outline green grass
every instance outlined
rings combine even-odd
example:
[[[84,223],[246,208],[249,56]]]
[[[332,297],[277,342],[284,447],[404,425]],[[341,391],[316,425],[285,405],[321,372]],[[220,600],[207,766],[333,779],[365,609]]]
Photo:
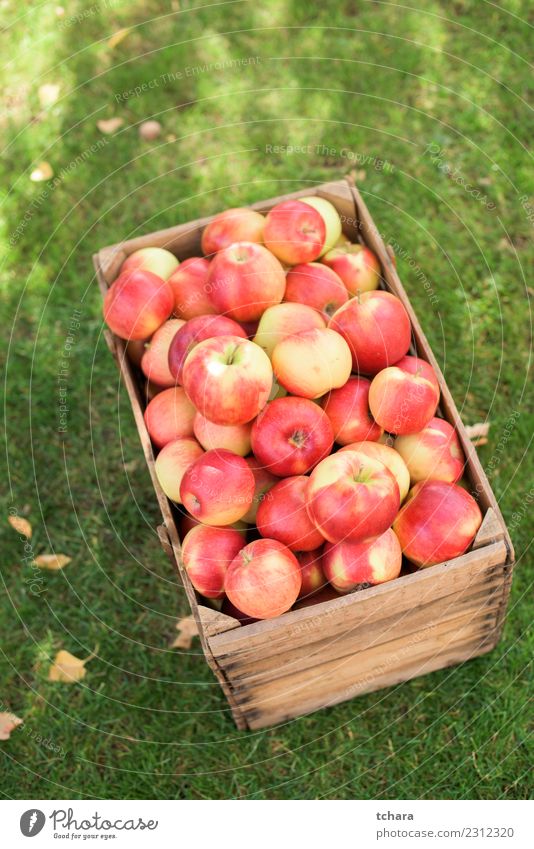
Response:
[[[529,267],[532,254],[526,196],[534,206],[534,183],[528,149],[533,127],[526,100],[532,92],[526,0],[507,0],[503,3],[421,0],[406,4],[344,0],[332,5],[286,0],[208,4],[136,0],[126,3],[69,3],[66,15],[80,15],[75,25],[56,17],[56,3],[10,4],[2,10],[4,71],[1,128],[4,144],[0,230],[4,367],[6,379],[6,470],[2,515],[12,506],[34,523],[33,550],[67,552],[74,560],[61,574],[46,573],[41,595],[31,594],[33,573],[17,535],[3,519],[0,702],[26,720],[9,741],[0,743],[4,797],[249,798],[527,798],[531,792],[526,774],[532,758],[528,737],[529,594],[533,563],[528,558],[533,468],[525,453],[531,438]],[[91,254],[105,244],[357,170],[361,190],[381,231],[398,245],[400,273],[466,422],[491,420],[490,442],[479,450],[505,517],[512,524],[518,562],[506,627],[499,647],[486,657],[257,733],[238,733],[197,644],[189,654],[169,650],[176,619],[188,606],[154,533],[159,516],[128,403],[102,336],[100,297],[92,272]],[[64,686],[46,681],[50,659],[60,647],[84,657],[99,646],[81,685]],[[69,358],[67,434],[58,435],[58,378],[71,315],[82,310]],[[164,125],[163,136],[154,143],[141,143],[136,124],[153,116]],[[55,188],[28,179],[39,160],[48,160],[61,181]],[[36,90],[45,82],[61,83],[60,99],[42,115]],[[124,117],[124,127],[113,136],[100,135],[96,119]],[[310,152],[273,155],[269,145],[301,145]],[[105,42],[121,26],[133,28],[113,51]],[[449,177],[427,150],[432,144],[453,172]],[[150,89],[124,100],[120,93],[154,80]],[[431,303],[417,270],[426,274],[438,299]],[[465,182],[479,190],[486,202],[466,191]],[[186,72],[214,62],[227,67]]]

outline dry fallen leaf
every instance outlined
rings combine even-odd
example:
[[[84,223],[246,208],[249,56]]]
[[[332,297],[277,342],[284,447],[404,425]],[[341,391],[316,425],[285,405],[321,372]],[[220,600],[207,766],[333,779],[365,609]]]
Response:
[[[187,650],[191,648],[193,637],[198,635],[198,629],[193,616],[189,616],[179,620],[175,626],[179,633],[171,645],[172,648],[178,648]]]
[[[149,120],[151,121],[146,121],[140,124],[139,129],[139,134],[143,140],[148,141],[154,140],[161,134],[162,128],[160,123],[154,120]]]
[[[60,91],[60,84],[46,83],[39,87],[38,92],[39,101],[42,108],[48,107],[54,104],[58,99]]]
[[[9,524],[18,532],[24,535],[29,539],[32,537],[32,527],[29,521],[17,515],[13,516],[11,515],[7,517]]]
[[[37,167],[34,169],[30,175],[30,179],[34,182],[39,182],[47,180],[52,178],[54,174],[53,170],[49,163],[45,161],[38,163]]]
[[[132,28],[122,28],[115,33],[107,42],[108,47],[112,49],[122,42],[127,36],[130,32]]]
[[[85,659],[80,659],[65,650],[60,650],[56,656],[54,662],[49,671],[48,680],[56,682],[75,683],[83,679],[86,673],[85,664],[95,657],[95,652]]]
[[[4,741],[9,739],[12,731],[17,727],[23,723],[23,720],[11,713],[7,712],[0,712],[0,741]]]
[[[62,569],[71,562],[72,558],[62,554],[42,554],[35,557],[34,564],[41,568],[52,570],[60,570]]]
[[[473,425],[466,426],[466,431],[468,436],[475,446],[479,446],[489,443],[487,438],[490,427],[490,422],[484,422],[482,423],[476,423]]]
[[[97,126],[100,131],[104,134],[111,134],[120,128],[124,123],[124,119],[119,117],[113,117],[115,118],[105,119],[97,121]]]

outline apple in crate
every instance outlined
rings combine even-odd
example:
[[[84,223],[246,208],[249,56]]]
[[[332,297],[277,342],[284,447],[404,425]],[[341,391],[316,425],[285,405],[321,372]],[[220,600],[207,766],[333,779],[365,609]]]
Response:
[[[206,315],[192,318],[180,327],[171,342],[168,354],[168,365],[171,373],[179,384],[183,384],[183,366],[188,355],[200,342],[219,336],[237,336],[246,339],[246,332],[238,323],[224,316],[214,315]]]
[[[263,464],[266,470],[280,477],[305,474],[330,453],[334,440],[332,426],[327,416],[319,406],[308,399],[293,397],[284,397],[270,402],[258,416],[252,427],[252,450],[258,461]]]
[[[168,281],[173,290],[175,302],[174,312],[177,317],[187,320],[195,317],[212,314],[216,312],[210,300],[207,288],[207,280],[210,264],[209,260],[203,257],[192,257],[183,261],[170,277]]]
[[[341,246],[337,246],[323,256],[322,262],[339,276],[348,292],[353,295],[377,289],[380,281],[380,264],[375,254],[368,248],[360,244],[346,244]]]
[[[340,452],[347,451],[356,451],[364,454],[381,462],[391,471],[397,482],[399,488],[401,504],[403,502],[410,488],[410,474],[404,460],[396,450],[388,445],[382,444],[378,442],[362,441],[347,445],[340,449]]]
[[[285,302],[268,308],[262,315],[253,341],[258,345],[271,357],[277,344],[288,337],[311,329],[323,329],[327,326],[320,314],[310,306],[289,302]]]
[[[306,197],[301,199],[284,201],[274,206],[267,215],[263,234],[266,247],[282,262],[289,265],[312,262],[331,249],[341,236],[341,222],[336,209],[331,203],[324,199],[316,197]]]
[[[401,301],[390,292],[376,291],[366,292],[350,300],[335,313],[329,323],[329,327],[342,335],[347,342],[351,351],[354,370],[364,374],[373,375],[404,357],[409,349],[411,336],[411,327],[408,315]]]
[[[194,421],[196,410],[189,400],[183,387],[172,387],[164,390],[156,395],[148,404],[144,413],[144,419],[149,434],[152,441],[157,448],[161,448],[168,443],[174,440],[194,436]]]
[[[344,304],[348,301],[348,293],[343,283],[336,273],[326,266],[316,262],[300,264],[290,269],[286,276],[286,288],[284,298],[285,302],[293,302],[307,305],[315,309],[328,321],[333,314]]]
[[[382,534],[369,540],[355,542],[347,540],[337,543],[326,543],[323,555],[322,564],[325,575],[332,586],[340,593],[346,593],[361,588],[386,582],[399,576],[402,565],[402,551],[398,540],[393,530],[389,529]]]
[[[300,566],[302,583],[299,598],[304,598],[320,591],[329,585],[322,567],[322,562],[323,546],[311,551],[305,551],[297,552],[296,556]]]
[[[180,496],[183,504],[190,514],[204,524],[215,526],[225,526],[242,519],[251,505],[255,487],[254,476],[244,459],[230,451],[222,449],[205,452],[185,473],[180,484]]]
[[[228,568],[239,552],[245,545],[244,536],[237,530],[230,528],[217,528],[199,524],[189,531],[182,542],[182,560],[187,573],[195,589],[202,595],[208,598],[224,598],[224,582]]]
[[[174,297],[171,287],[165,280],[149,271],[135,270],[122,273],[109,288],[104,298],[103,311],[104,320],[115,334],[126,340],[146,340],[168,319],[174,309]]]
[[[207,282],[207,287],[212,304],[216,311],[237,321],[246,322],[258,320],[267,308],[281,302],[285,291],[285,274],[280,262],[263,245],[241,241],[221,250],[211,262]]]
[[[260,505],[266,495],[269,491],[280,479],[268,471],[261,462],[252,455],[245,458],[248,465],[254,475],[255,485],[253,500],[249,509],[243,517],[243,521],[252,524],[256,523],[257,512]]]
[[[350,377],[344,386],[333,390],[321,400],[321,404],[333,426],[335,441],[341,445],[346,445],[356,441],[376,441],[381,437],[383,430],[372,417],[368,401],[370,381],[362,377]]]
[[[309,518],[306,507],[306,492],[309,479],[303,475],[284,478],[273,486],[259,506],[257,513],[256,524],[261,535],[266,538],[277,539],[294,551],[312,551],[323,544],[324,539]]]
[[[186,471],[205,453],[195,438],[190,437],[176,439],[166,444],[159,453],[155,462],[155,470],[160,486],[167,497],[177,503],[181,503],[180,488],[183,477]]]
[[[196,346],[187,357],[183,370],[183,383],[189,398],[201,414],[216,424],[229,425],[245,424],[255,418],[267,402],[271,392],[273,381],[271,362],[263,350],[252,342],[234,335],[228,335],[205,340]]]
[[[176,381],[169,368],[168,359],[169,347],[177,332],[186,323],[180,319],[169,319],[156,331],[146,346],[140,363],[142,371],[150,382],[162,387],[168,387],[175,386]]]
[[[415,357],[405,357],[394,365],[384,369],[374,377],[369,392],[369,404],[371,412],[377,422],[388,432],[399,435],[416,433],[422,430],[434,416],[439,402],[439,385],[432,367],[427,363]]]
[[[409,471],[412,484],[428,479],[442,480],[451,483],[456,483],[462,476],[465,464],[465,458],[455,429],[445,420],[434,417],[420,432],[410,435],[398,436],[395,441],[394,448],[403,459]]]
[[[349,347],[341,335],[329,328],[308,330],[287,338],[278,343],[272,354],[272,362],[275,375],[279,383],[291,394],[310,399],[318,398],[332,389],[343,386],[350,376],[352,363]]]
[[[138,250],[132,253],[124,262],[121,267],[121,273],[130,272],[138,270],[148,271],[158,276],[164,280],[168,280],[179,264],[177,258],[168,250],[157,247],[146,247]]]
[[[201,245],[202,251],[206,256],[210,256],[237,242],[243,242],[262,243],[265,218],[262,214],[247,208],[230,208],[215,216],[202,232]]]
[[[225,592],[230,602],[246,615],[259,619],[269,619],[280,615],[290,609],[297,599],[301,588],[301,576],[298,562],[291,550],[278,541],[270,539],[260,539],[248,544],[242,549],[228,568],[225,580]]]
[[[384,533],[391,525],[399,509],[400,501],[399,488],[395,478],[382,462],[355,451],[340,451],[322,460],[311,473],[307,493],[307,507],[310,517],[324,538],[330,542],[349,540],[359,541]]]
[[[205,450],[226,449],[245,458],[251,451],[251,435],[252,423],[233,425],[220,425],[212,422],[197,411],[193,424],[195,437]]]
[[[407,500],[395,520],[393,527],[405,556],[418,567],[428,567],[460,556],[470,547],[482,522],[482,516],[479,506],[472,496],[460,486],[442,481],[430,480],[417,483],[410,492]]]

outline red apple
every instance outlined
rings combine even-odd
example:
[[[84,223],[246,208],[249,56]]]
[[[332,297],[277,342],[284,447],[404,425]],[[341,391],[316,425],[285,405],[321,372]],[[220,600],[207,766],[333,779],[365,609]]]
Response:
[[[177,317],[187,320],[196,317],[212,314],[216,312],[211,302],[207,289],[207,280],[210,264],[209,260],[203,257],[193,257],[184,260],[171,276],[168,281],[173,290],[175,302],[174,313]]]
[[[205,228],[202,235],[201,244],[202,252],[207,256],[214,254],[237,242],[263,243],[263,231],[265,223],[265,216],[248,208],[230,208],[215,216]]]
[[[393,530],[388,529],[381,535],[372,539],[358,542],[344,541],[337,543],[326,543],[322,563],[324,572],[331,585],[339,592],[344,593],[389,581],[399,576],[402,565],[402,551],[398,540]]]
[[[284,271],[278,260],[263,245],[241,241],[221,250],[211,262],[207,283],[207,287],[211,301],[217,312],[222,313],[237,321],[247,322],[259,319],[266,308],[282,301],[285,289],[285,278]]]
[[[341,222],[336,209],[325,198],[307,197],[297,200],[283,201],[272,208],[267,216],[263,235],[266,247],[279,259],[287,265],[312,262],[333,247],[341,233]]]
[[[380,264],[375,254],[368,248],[360,244],[347,244],[343,246],[337,246],[323,256],[322,262],[336,273],[342,281],[348,292],[354,295],[378,289],[380,279]]]
[[[168,360],[169,347],[176,333],[186,323],[180,319],[170,319],[163,324],[154,334],[145,349],[140,365],[143,372],[150,381],[161,387],[168,387],[175,386],[176,381],[169,369]]]
[[[479,506],[473,497],[460,486],[442,481],[429,480],[417,483],[410,492],[408,499],[395,520],[393,527],[405,556],[418,567],[426,567],[447,561],[462,555],[471,545],[482,522],[482,516]]]
[[[252,455],[245,459],[254,476],[255,482],[255,489],[252,503],[248,511],[243,517],[243,521],[251,524],[255,524],[259,506],[270,489],[278,482],[279,478],[267,471],[262,464]]]
[[[199,519],[202,523],[213,526],[225,526],[237,521],[243,517],[251,505],[255,486],[254,475],[243,458],[226,449],[207,451],[187,470],[182,479],[180,487],[180,494],[182,502],[191,515]]]
[[[343,386],[347,381],[351,372],[351,354],[347,344],[341,335],[328,328],[322,329],[318,328],[285,338],[276,345],[272,355],[273,370],[278,381],[291,394],[311,399],[320,397],[332,389]]]
[[[330,320],[329,327],[342,335],[347,342],[351,350],[354,370],[364,374],[373,375],[397,361],[406,354],[410,346],[411,328],[409,317],[401,301],[391,293],[379,290],[364,293],[352,299],[338,310]]]
[[[204,452],[198,442],[192,437],[175,439],[167,444],[159,452],[155,462],[155,470],[160,486],[167,497],[177,503],[181,503],[180,489],[182,478],[186,472]]]
[[[168,443],[176,439],[193,436],[194,431],[193,426],[196,411],[182,387],[173,387],[160,392],[150,401],[145,410],[144,415],[145,424],[152,441],[157,448],[161,448]]]
[[[231,528],[215,528],[199,524],[188,532],[182,543],[182,560],[187,573],[195,589],[203,596],[209,598],[224,598],[224,582],[228,568],[239,552],[245,545],[245,539],[239,531]]]
[[[343,283],[336,273],[326,266],[316,262],[299,264],[291,269],[286,276],[286,288],[284,298],[285,302],[293,302],[307,305],[318,311],[328,321],[338,308],[348,301],[348,293]]]
[[[416,376],[422,376],[433,385],[438,395],[440,394],[440,385],[433,367],[426,361],[416,356],[406,355],[392,365],[409,374]]]
[[[285,302],[268,308],[262,315],[253,341],[263,349],[271,358],[275,347],[279,342],[288,337],[314,328],[323,329],[327,326],[320,314],[314,308],[301,304]]]
[[[406,464],[398,452],[388,445],[379,442],[361,441],[344,446],[340,451],[356,451],[364,454],[381,462],[391,471],[397,482],[399,488],[401,504],[403,502],[410,488],[410,475]]]
[[[412,434],[421,431],[434,416],[439,402],[439,386],[432,369],[427,363],[414,373],[412,370],[414,357],[406,357],[395,365],[384,369],[373,378],[369,392],[369,406],[372,414],[379,425],[389,432],[397,435]],[[423,366],[423,361],[419,361]]]
[[[174,299],[171,288],[167,282],[149,271],[139,270],[122,273],[109,288],[104,298],[103,313],[104,319],[112,331],[120,337],[129,340],[143,340],[148,338],[169,318],[174,306]]]
[[[364,454],[353,451],[345,451],[334,454],[321,461],[311,474],[307,494],[307,506],[310,517],[325,538],[332,543],[346,540],[359,541],[381,534],[390,527],[399,509],[400,497],[398,485],[392,473],[379,461]]]
[[[121,267],[121,274],[138,270],[149,271],[165,280],[167,280],[178,266],[179,262],[175,256],[169,251],[165,249],[157,247],[146,247],[138,250],[132,253],[123,263]]]
[[[322,559],[323,547],[311,551],[299,552],[296,555],[299,562],[302,583],[299,598],[304,598],[320,591],[328,586],[326,578],[322,566]]]
[[[258,416],[252,428],[252,448],[255,456],[268,471],[280,477],[305,474],[310,470],[331,451],[333,443],[333,431],[330,421],[322,409],[311,401],[303,398],[285,397],[270,402]]]
[[[289,610],[297,599],[301,586],[301,576],[298,562],[294,554],[285,546],[276,540],[260,539],[249,544],[240,551],[228,569],[225,580],[225,591],[230,602],[246,615],[260,619],[274,618]]]
[[[412,484],[427,479],[441,480],[451,483],[456,483],[462,476],[465,464],[465,458],[455,429],[447,422],[442,419],[433,417],[423,430],[415,434],[398,436],[393,446],[403,459],[409,471]]]
[[[324,539],[309,518],[306,508],[306,492],[309,479],[303,475],[284,478],[273,486],[259,506],[257,513],[256,523],[260,533],[263,537],[276,539],[288,546],[292,551],[312,551],[323,544]]]
[[[169,370],[178,383],[183,383],[183,366],[188,355],[200,342],[220,336],[235,336],[246,338],[245,331],[238,323],[227,317],[216,315],[194,317],[181,326],[172,341],[169,348],[168,359]]]
[[[194,421],[194,435],[205,450],[222,449],[227,449],[238,455],[244,457],[250,453],[251,447],[251,433],[252,423],[225,426],[214,423],[204,417],[201,413],[197,412]]]
[[[251,341],[235,336],[221,336],[199,343],[187,357],[183,371],[184,386],[190,399],[201,414],[216,424],[229,425],[244,424],[254,419],[267,402],[272,389],[273,377],[271,363],[265,352]]]
[[[333,390],[320,401],[333,426],[335,440],[338,444],[345,445],[355,441],[377,441],[384,431],[374,420],[369,409],[368,398],[370,385],[370,381],[362,377],[350,377],[344,386]]]

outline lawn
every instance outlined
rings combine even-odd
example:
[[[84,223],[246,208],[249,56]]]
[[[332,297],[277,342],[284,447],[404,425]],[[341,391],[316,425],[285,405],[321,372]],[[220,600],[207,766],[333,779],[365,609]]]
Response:
[[[0,253],[6,450],[3,482],[0,711],[12,711],[25,721],[1,747],[0,791],[5,798],[527,798],[531,794],[527,688],[532,647],[530,640],[532,463],[527,454],[533,426],[530,366],[534,180],[528,146],[532,136],[529,0],[390,3],[346,0],[328,4],[291,0],[202,2],[141,0],[60,4],[3,2],[0,41],[3,48]],[[99,296],[90,257],[102,245],[352,172],[380,229],[397,251],[399,270],[466,423],[490,420],[489,442],[479,452],[512,533],[518,562],[506,626],[498,649],[484,657],[259,733],[237,732],[197,642],[185,653],[171,648],[176,619],[188,611],[184,594],[157,540],[158,511],[127,399],[103,338]],[[96,651],[79,685],[48,682],[50,662],[60,648],[83,658]],[[73,559],[63,571],[36,574],[31,555],[52,551]],[[31,552],[6,521],[10,509],[32,522]],[[150,143],[139,138],[138,123],[154,118],[164,126],[160,137]],[[34,183],[29,175],[45,160],[58,178]],[[113,135],[99,132],[97,120],[123,118]]]

